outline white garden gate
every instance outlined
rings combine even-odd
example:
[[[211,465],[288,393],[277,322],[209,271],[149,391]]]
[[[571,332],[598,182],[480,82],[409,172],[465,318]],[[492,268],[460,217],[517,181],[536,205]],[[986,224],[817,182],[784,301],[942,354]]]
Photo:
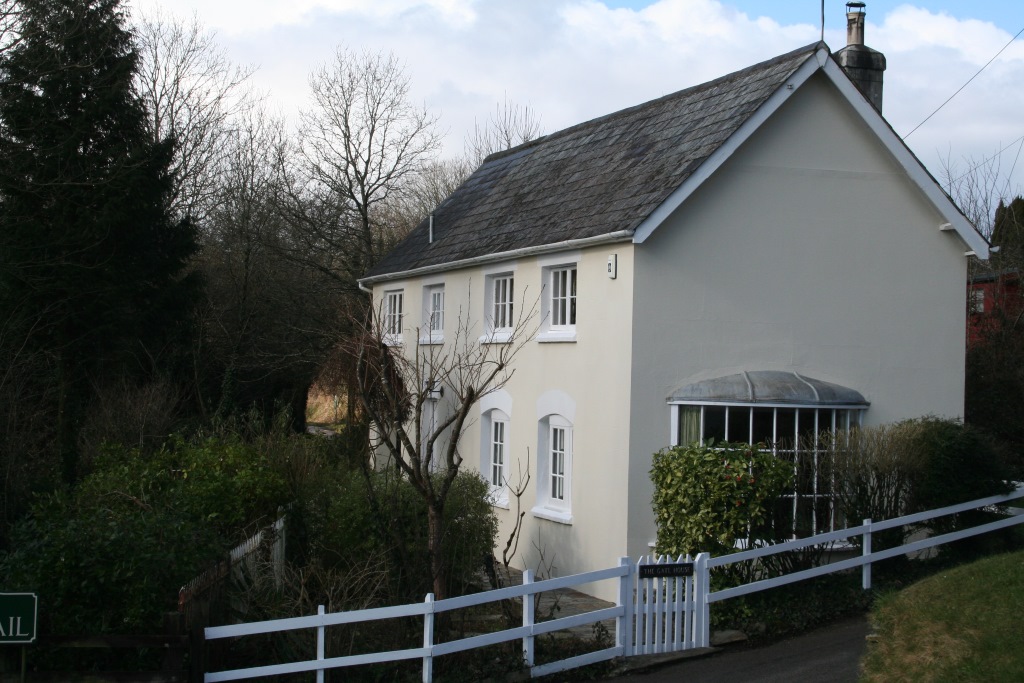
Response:
[[[707,556],[702,554],[696,559],[680,555],[674,560],[668,556],[648,556],[638,560],[633,573],[634,584],[633,597],[634,611],[631,654],[659,654],[706,646],[704,622],[705,610],[697,608],[698,602],[705,592],[701,582],[706,573],[697,566],[706,564]]]

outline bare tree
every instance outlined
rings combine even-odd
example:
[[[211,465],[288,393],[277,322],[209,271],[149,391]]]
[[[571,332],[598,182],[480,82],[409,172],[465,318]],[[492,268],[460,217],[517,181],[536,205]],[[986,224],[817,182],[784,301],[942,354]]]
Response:
[[[442,345],[420,345],[417,341],[407,350],[388,344],[381,310],[362,329],[362,334],[353,340],[350,351],[355,357],[359,402],[373,425],[371,449],[399,471],[423,498],[428,513],[428,547],[435,595],[440,598],[447,593],[447,569],[445,565],[443,515],[448,495],[463,462],[459,447],[473,408],[482,397],[503,387],[513,374],[512,361],[532,336],[536,307],[536,302],[519,318],[506,344],[479,344],[467,316],[460,315],[448,340]],[[419,340],[418,329],[412,339]]]
[[[204,272],[206,299],[203,309],[203,355],[205,370],[196,372],[197,394],[204,409],[212,409],[213,401],[204,395],[218,395],[222,411],[256,404],[271,412],[278,401],[290,403],[296,427],[303,420],[306,390],[337,337],[342,308],[337,283],[303,261],[286,257],[292,250],[290,227],[280,209],[285,189],[281,171],[291,150],[283,121],[267,114],[258,106],[236,121],[237,127],[223,140],[220,178],[208,220],[204,249],[197,264]],[[203,375],[224,378],[218,386],[204,387]]]
[[[383,242],[395,244],[403,238],[424,219],[428,216],[462,184],[472,171],[468,159],[463,156],[451,159],[435,160],[427,161],[404,191],[383,204],[379,210],[379,221]]]
[[[393,245],[392,234],[382,222],[379,210],[407,190],[420,173],[424,163],[432,159],[441,144],[434,116],[409,100],[410,82],[397,58],[389,54],[338,49],[333,61],[317,69],[311,76],[312,106],[301,114],[298,166],[292,184],[293,196],[301,199],[293,216],[297,227],[296,246],[300,253],[318,259],[318,264],[356,293],[356,281]]]
[[[501,103],[496,104],[494,115],[483,124],[475,122],[473,131],[466,139],[466,153],[474,169],[490,154],[512,148],[535,139],[543,134],[540,119],[532,108],[528,105],[523,106],[512,102],[506,97]]]
[[[991,237],[996,207],[1003,201],[1008,201],[1015,194],[1008,177],[1003,174],[999,154],[990,158],[981,160],[966,158],[961,166],[948,157],[942,163],[942,181],[947,192],[953,199],[964,214],[979,230],[987,238]]]
[[[214,201],[223,154],[229,145],[228,138],[241,123],[235,120],[250,110],[257,99],[247,86],[254,67],[233,65],[215,41],[214,34],[205,30],[195,17],[186,22],[157,15],[140,20],[135,32],[141,63],[137,78],[137,86],[147,108],[152,137],[157,140],[173,137],[176,147],[172,169],[176,184],[172,198],[172,208],[179,215],[192,215],[202,227]]]
[[[0,0],[0,55],[21,41],[22,27],[21,23],[22,9],[20,0]]]

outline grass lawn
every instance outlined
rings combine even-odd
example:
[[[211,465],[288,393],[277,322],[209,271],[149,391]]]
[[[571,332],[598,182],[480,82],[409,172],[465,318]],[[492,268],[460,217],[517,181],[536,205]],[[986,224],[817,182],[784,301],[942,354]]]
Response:
[[[880,599],[873,610],[872,619],[877,633],[864,660],[865,681],[911,681],[932,682],[955,681],[1016,682],[1024,680],[1024,641],[1020,629],[1020,620],[1024,610],[1024,551],[991,557],[948,570]]]

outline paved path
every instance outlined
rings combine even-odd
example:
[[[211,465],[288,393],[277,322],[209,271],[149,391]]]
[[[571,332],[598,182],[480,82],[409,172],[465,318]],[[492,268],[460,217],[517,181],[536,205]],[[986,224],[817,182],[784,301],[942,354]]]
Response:
[[[558,618],[590,612],[610,607],[615,607],[615,603],[604,601],[572,589],[564,588],[541,593],[536,608],[536,616],[542,620]],[[555,633],[570,634],[585,639],[593,636],[594,628],[592,624],[562,630]],[[504,580],[505,585],[522,585],[522,572],[510,567]],[[610,619],[602,622],[607,630],[614,635],[615,619]],[[506,570],[498,567],[499,574],[504,575]]]
[[[621,683],[676,683],[680,681],[698,681],[702,683],[786,683],[797,681],[804,683],[855,683],[859,676],[859,661],[866,649],[866,637],[870,630],[865,615],[839,622],[815,631],[765,646],[753,648],[729,646],[712,655],[688,659],[647,672],[617,677],[609,680]]]

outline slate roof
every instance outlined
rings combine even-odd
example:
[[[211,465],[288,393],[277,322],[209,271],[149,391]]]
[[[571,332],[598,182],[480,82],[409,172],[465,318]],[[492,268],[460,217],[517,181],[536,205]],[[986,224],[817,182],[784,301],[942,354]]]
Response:
[[[434,213],[434,242],[429,244],[426,219],[365,276],[372,281],[416,269],[452,263],[498,253],[633,230],[742,125],[817,50],[828,46],[818,42],[706,83],[547,135],[524,145],[490,156]]]

